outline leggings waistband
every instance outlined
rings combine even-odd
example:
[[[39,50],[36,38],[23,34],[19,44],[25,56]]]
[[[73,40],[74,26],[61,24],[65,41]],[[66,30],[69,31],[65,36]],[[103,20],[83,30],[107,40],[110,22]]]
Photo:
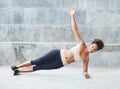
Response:
[[[60,52],[62,62],[64,66],[68,64],[65,58],[64,51],[65,50],[61,49]]]

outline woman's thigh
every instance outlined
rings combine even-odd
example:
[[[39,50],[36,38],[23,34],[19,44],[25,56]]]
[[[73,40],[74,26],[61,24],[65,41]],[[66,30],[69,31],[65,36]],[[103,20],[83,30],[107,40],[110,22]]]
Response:
[[[37,59],[31,61],[31,64],[34,65],[42,65],[55,60],[56,58],[60,53],[59,54],[60,50],[56,49],[57,50],[53,50],[49,52],[45,55]]]

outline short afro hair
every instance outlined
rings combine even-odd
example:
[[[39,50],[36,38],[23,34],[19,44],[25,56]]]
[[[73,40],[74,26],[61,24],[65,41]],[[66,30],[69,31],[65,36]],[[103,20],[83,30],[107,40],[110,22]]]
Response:
[[[97,44],[98,48],[98,50],[105,48],[104,47],[104,43],[101,39],[98,38],[94,39],[94,41],[90,44]]]

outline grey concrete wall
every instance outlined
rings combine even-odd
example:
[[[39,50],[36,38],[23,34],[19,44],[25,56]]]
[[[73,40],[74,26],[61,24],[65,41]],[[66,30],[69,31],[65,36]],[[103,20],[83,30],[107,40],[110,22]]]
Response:
[[[13,65],[21,63],[27,60],[31,60],[41,56],[50,50],[56,48],[63,48],[68,49],[74,45],[75,45],[76,41],[71,30],[70,9],[73,4],[76,8],[76,13],[75,17],[78,24],[79,31],[83,38],[84,38],[85,42],[89,44],[95,38],[102,38],[105,43],[106,44],[105,49],[99,52],[95,53],[95,55],[90,55],[90,66],[112,67],[120,67],[120,24],[120,1],[118,0],[0,0],[0,65]]]

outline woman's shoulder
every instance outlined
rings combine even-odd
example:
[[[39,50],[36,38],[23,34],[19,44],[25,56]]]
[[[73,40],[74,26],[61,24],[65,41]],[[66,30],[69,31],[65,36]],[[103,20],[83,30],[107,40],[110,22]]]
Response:
[[[83,59],[83,61],[89,61],[89,54],[86,54]]]
[[[81,41],[83,42],[76,44],[80,46],[80,48],[84,48],[83,49],[87,47],[85,42],[83,41]]]

